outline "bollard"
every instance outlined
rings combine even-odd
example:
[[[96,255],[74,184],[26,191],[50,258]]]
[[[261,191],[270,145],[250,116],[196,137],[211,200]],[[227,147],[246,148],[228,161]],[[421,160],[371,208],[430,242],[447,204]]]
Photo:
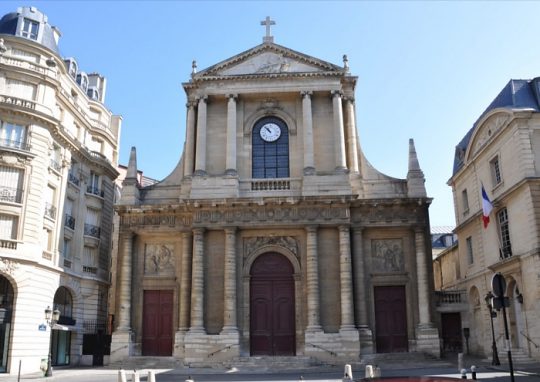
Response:
[[[154,371],[150,370],[148,372],[148,377],[147,382],[156,382],[155,374]]]
[[[466,370],[467,369],[461,369],[461,379],[467,379]]]
[[[459,372],[464,368],[463,361],[463,353],[458,353],[458,372]]]
[[[380,367],[377,366],[379,365],[375,365],[374,372],[375,379],[376,378],[380,378],[381,376],[381,371]]]
[[[125,371],[122,369],[121,368],[118,372],[118,377],[117,382],[127,382],[126,377]]]
[[[373,366],[371,365],[366,365],[365,370],[365,378],[374,378],[374,373]]]
[[[344,368],[344,374],[343,379],[346,380],[352,380],[353,378],[352,372],[352,368],[350,364],[346,364]]]
[[[140,378],[139,373],[137,370],[134,370],[132,381],[133,382],[140,382]]]
[[[477,378],[476,371],[476,367],[477,366],[473,365],[471,367],[471,374],[472,374],[471,378],[474,380],[478,379]]]
[[[188,379],[185,380],[185,382],[195,382],[190,375],[189,377],[188,375]]]

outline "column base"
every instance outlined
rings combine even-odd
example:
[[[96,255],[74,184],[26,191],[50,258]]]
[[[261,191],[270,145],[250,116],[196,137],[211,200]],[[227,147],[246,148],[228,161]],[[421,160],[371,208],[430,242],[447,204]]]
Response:
[[[321,326],[319,325],[311,325],[313,326],[308,326],[305,331],[307,333],[322,333],[323,331]]]
[[[360,354],[359,338],[358,331],[353,328],[351,331],[347,330],[339,333],[309,332],[305,331],[305,355],[312,357],[329,364],[341,365],[353,361],[359,360]]]
[[[230,176],[238,176],[238,173],[236,169],[228,169],[225,171],[225,175]]]
[[[334,170],[334,173],[339,174],[346,174],[350,171],[345,167],[341,166],[337,166]]]
[[[416,351],[427,353],[437,358],[440,358],[440,339],[438,331],[430,322],[426,324],[419,324],[416,329]]]
[[[200,327],[190,327],[186,334],[206,334],[206,330],[202,326]]]
[[[198,169],[200,170],[195,170],[195,173],[194,171],[193,176],[206,176],[207,174],[205,170],[202,170]]]
[[[111,340],[110,359],[110,363],[116,363],[128,359],[132,352],[133,341],[133,332],[130,330],[118,330],[113,332]]]
[[[239,333],[239,331],[237,327],[233,326],[224,326],[221,332],[220,331],[220,335],[237,334]]]
[[[303,169],[303,175],[308,175],[308,176],[312,175],[316,175],[316,171],[314,167],[308,166]]]
[[[373,335],[372,331],[369,327],[365,326],[360,326],[358,329],[360,337],[360,353],[363,354],[373,354],[374,352],[374,348]]]

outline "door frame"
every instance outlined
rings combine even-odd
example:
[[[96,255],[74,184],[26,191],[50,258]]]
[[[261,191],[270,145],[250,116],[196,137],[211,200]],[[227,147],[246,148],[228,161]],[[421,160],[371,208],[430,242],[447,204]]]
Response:
[[[175,302],[175,296],[176,294],[174,289],[166,288],[163,289],[157,288],[156,289],[152,288],[147,289],[143,288],[142,290],[141,319],[141,356],[144,352],[144,327],[145,323],[144,320],[145,296],[145,292],[159,292],[160,294],[163,292],[170,292],[171,296],[171,343],[171,354],[168,356],[172,356],[174,352],[175,336],[175,311],[176,307]],[[152,356],[150,355],[144,355],[147,356]]]
[[[241,306],[242,316],[242,326],[241,351],[250,354],[250,280],[251,278],[250,273],[253,263],[260,255],[271,252],[277,253],[287,257],[293,268],[293,274],[295,298],[295,323],[301,323],[302,299],[302,280],[300,263],[296,255],[290,249],[276,245],[265,245],[251,252],[244,261],[242,272],[242,286],[243,290]],[[300,354],[304,347],[304,339],[303,337],[304,329],[301,325],[295,324],[295,344],[296,354]]]

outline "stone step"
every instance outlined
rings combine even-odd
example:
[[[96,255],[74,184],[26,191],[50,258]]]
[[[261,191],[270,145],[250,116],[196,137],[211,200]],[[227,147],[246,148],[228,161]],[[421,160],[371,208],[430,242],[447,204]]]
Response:
[[[287,370],[304,369],[313,367],[322,366],[321,362],[311,357],[303,356],[253,356],[249,357],[238,357],[231,360],[223,362],[223,366],[230,368],[235,368],[241,370],[258,370],[262,371],[269,370]]]
[[[184,367],[183,363],[180,359],[173,357],[166,357],[144,356],[133,356],[126,359],[116,363],[112,363],[108,366],[111,368],[115,368],[127,370],[156,369],[172,369]]]

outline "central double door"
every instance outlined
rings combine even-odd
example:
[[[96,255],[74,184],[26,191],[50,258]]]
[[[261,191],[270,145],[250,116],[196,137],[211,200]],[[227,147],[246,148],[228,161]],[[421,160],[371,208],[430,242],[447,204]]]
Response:
[[[274,253],[268,253],[260,256],[254,263],[251,271],[250,294],[250,351],[252,356],[266,355],[273,356],[290,356],[295,355],[295,301],[293,271],[291,264],[284,256]]]

